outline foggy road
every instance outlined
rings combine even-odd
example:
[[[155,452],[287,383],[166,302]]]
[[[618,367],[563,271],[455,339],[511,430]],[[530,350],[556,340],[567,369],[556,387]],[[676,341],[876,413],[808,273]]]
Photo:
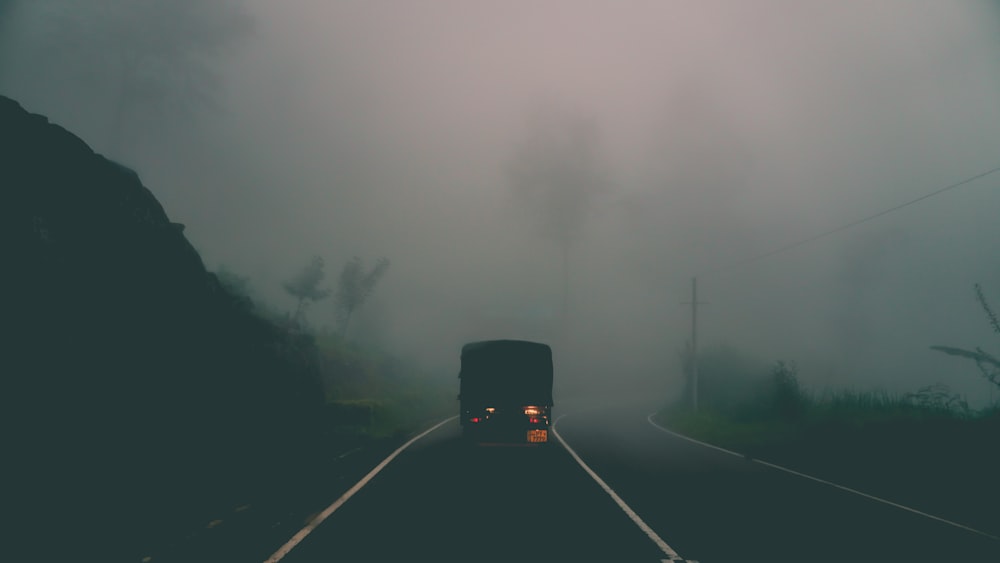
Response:
[[[556,426],[562,437],[670,547],[687,559],[707,562],[788,561],[996,561],[1000,553],[999,542],[839,490],[736,458],[661,432],[646,421],[647,409],[631,407],[567,411]],[[454,421],[411,446],[281,561],[296,562],[343,560],[389,561],[416,558],[444,561],[501,560],[528,557],[558,561],[659,561],[668,559],[562,448],[463,447]]]
[[[338,560],[361,561],[433,560],[438,561],[509,561],[527,557],[553,561],[661,561],[665,556],[632,522],[561,447],[465,447],[461,441],[458,421],[453,421],[406,450],[281,561],[289,563]]]

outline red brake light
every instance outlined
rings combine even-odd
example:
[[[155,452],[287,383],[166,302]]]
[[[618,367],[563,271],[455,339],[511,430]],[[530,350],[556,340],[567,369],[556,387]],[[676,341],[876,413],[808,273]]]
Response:
[[[474,417],[469,420],[474,423],[477,423],[481,422],[482,419],[479,417]]]
[[[530,423],[535,424],[539,422],[539,418],[537,417],[530,417],[529,420]]]

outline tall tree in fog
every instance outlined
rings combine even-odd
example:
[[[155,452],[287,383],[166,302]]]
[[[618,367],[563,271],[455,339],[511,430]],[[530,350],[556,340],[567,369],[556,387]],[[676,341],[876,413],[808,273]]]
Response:
[[[16,1],[14,0],[0,0],[0,30],[10,15],[13,11]]]
[[[86,100],[92,106],[80,109],[87,112],[97,112],[106,116],[107,149],[114,153],[133,141],[137,117],[159,111],[175,119],[179,115],[190,117],[203,108],[216,108],[220,81],[212,59],[225,46],[250,30],[250,17],[239,0],[95,0],[84,2],[73,0],[41,0],[32,7],[42,12],[46,31],[45,44],[35,71],[50,74],[44,78],[50,87],[78,92],[77,100]]]
[[[0,0],[0,38],[7,37],[10,35],[9,29],[13,29],[16,18],[15,14],[18,10],[22,1],[16,0]],[[5,70],[5,61],[3,57],[0,57],[0,80],[2,80]],[[0,48],[11,48],[2,41],[0,41]]]
[[[654,258],[640,265],[651,273],[667,262],[666,258],[682,252],[698,263],[713,265],[752,253],[746,245],[760,232],[759,226],[746,221],[739,197],[753,166],[753,146],[745,139],[736,111],[725,103],[725,93],[696,74],[677,78],[677,86],[664,100],[662,109],[649,120],[651,135],[643,173],[646,177],[620,199],[631,227],[623,235],[631,238],[629,245]],[[664,238],[664,228],[671,230],[672,237]]]
[[[352,317],[357,308],[363,305],[387,270],[389,266],[389,260],[385,257],[378,259],[372,269],[366,272],[361,257],[355,256],[345,264],[341,272],[335,297],[335,305],[342,330],[342,334],[346,335]]]
[[[555,111],[535,112],[524,136],[507,165],[507,174],[513,193],[527,213],[534,214],[539,233],[554,242],[559,248],[562,264],[562,320],[565,330],[568,314],[570,275],[570,255],[592,210],[593,197],[606,187],[607,177],[599,154],[599,129],[594,121],[583,116]]]
[[[283,284],[284,289],[297,300],[297,307],[293,318],[297,322],[302,322],[305,309],[309,302],[315,302],[326,298],[331,292],[327,289],[321,289],[319,285],[325,277],[323,259],[315,255],[310,262],[294,277]]]

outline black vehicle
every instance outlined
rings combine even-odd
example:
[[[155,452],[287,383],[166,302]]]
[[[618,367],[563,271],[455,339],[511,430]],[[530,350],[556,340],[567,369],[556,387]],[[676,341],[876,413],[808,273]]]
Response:
[[[496,441],[530,443],[547,443],[549,439],[549,426],[551,422],[553,369],[551,348],[545,344],[519,340],[492,340],[466,344],[462,349],[460,379],[460,419],[465,437],[482,442]]]

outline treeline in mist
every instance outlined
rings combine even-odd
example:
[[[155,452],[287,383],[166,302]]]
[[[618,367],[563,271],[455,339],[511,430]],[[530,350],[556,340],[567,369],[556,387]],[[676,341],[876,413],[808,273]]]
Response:
[[[346,436],[370,438],[395,437],[455,409],[454,379],[437,377],[405,358],[350,332],[351,321],[370,298],[379,282],[388,272],[390,260],[382,256],[367,268],[362,257],[355,256],[345,262],[332,285],[327,281],[325,260],[315,255],[281,285],[294,302],[292,309],[287,311],[256,297],[256,288],[250,278],[221,266],[216,274],[225,288],[259,316],[310,342],[316,349],[317,368],[325,396],[322,418],[323,431],[338,439]],[[317,321],[310,318],[309,309],[330,305],[335,312],[336,326],[317,325]]]
[[[684,434],[739,453],[749,458],[778,464],[910,506],[919,506],[986,530],[996,530],[1000,524],[993,501],[1000,492],[995,479],[1000,463],[994,444],[1000,433],[1000,406],[996,403],[973,410],[964,398],[940,382],[903,393],[892,393],[875,388],[861,390],[845,388],[814,391],[801,384],[796,363],[780,361],[769,364],[728,345],[706,349],[699,357],[697,409],[693,403],[692,361],[689,349],[680,354],[686,379],[686,394],[656,415],[659,423]],[[996,366],[987,352],[948,348],[942,351],[975,360],[986,378],[996,384]],[[994,318],[977,285],[977,296],[993,325]]]
[[[800,382],[799,369],[795,362],[777,361],[771,364],[731,346],[719,345],[699,353],[697,407],[694,407],[691,351],[685,350],[679,355],[685,380],[683,393],[672,409],[676,411],[702,411],[719,415],[738,423],[777,422],[800,425],[821,419],[851,425],[886,419],[919,419],[933,417],[963,419],[1000,417],[1000,405],[993,404],[979,410],[972,409],[964,398],[941,383],[927,385],[906,393],[890,393],[879,388],[811,390]],[[995,379],[995,374],[984,371],[985,377]]]

